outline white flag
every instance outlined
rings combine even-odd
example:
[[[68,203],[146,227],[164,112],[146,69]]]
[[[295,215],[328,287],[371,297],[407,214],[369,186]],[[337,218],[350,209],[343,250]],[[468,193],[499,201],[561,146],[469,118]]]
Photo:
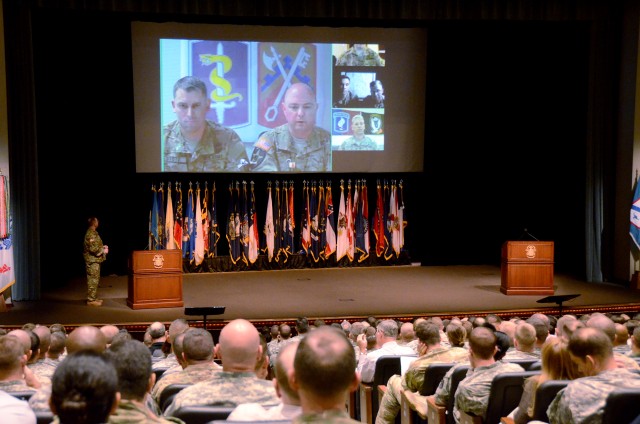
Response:
[[[337,223],[337,231],[336,254],[336,260],[338,261],[347,254],[348,247],[347,224],[347,219],[345,209],[344,189],[341,185],[341,192],[339,206],[339,211]]]
[[[165,227],[166,249],[176,249],[178,248],[175,242],[174,233],[174,225],[175,227],[174,219],[174,215],[172,203],[172,198],[170,185],[167,192],[167,204],[165,220]]]
[[[274,253],[274,246],[275,238],[273,217],[272,196],[271,188],[269,186],[268,191],[268,201],[266,213],[264,232],[266,236],[266,242],[267,256],[269,261],[271,261],[273,257]]]
[[[200,265],[204,258],[204,238],[202,218],[201,204],[200,199],[200,189],[197,189],[197,195],[195,207],[196,235],[194,255],[195,264]]]

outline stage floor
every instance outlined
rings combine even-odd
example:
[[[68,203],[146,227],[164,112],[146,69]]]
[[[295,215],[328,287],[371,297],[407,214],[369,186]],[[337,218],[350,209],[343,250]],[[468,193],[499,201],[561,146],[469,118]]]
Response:
[[[558,314],[558,305],[536,303],[545,295],[505,295],[500,292],[500,268],[491,266],[385,266],[381,267],[308,269],[302,270],[255,271],[183,274],[183,294],[185,307],[226,306],[225,314],[206,318],[214,326],[236,318],[244,318],[256,323],[275,321],[289,321],[301,316],[330,319],[353,319],[370,316],[378,317],[459,316],[492,313],[525,316],[537,311]],[[84,279],[70,281],[65,287],[51,292],[44,292],[40,301],[13,302],[14,306],[0,316],[0,327],[20,326],[28,322],[50,325],[57,322],[72,326],[79,324],[147,324],[154,321],[169,322],[180,317],[195,321],[199,318],[184,316],[184,307],[132,310],[127,305],[128,275],[102,277],[98,295],[105,301],[102,307],[90,307],[85,304],[86,283]],[[586,313],[596,310],[617,312],[640,311],[640,291],[610,284],[587,283],[565,275],[554,275],[555,295],[579,294],[580,296],[563,304],[563,312]]]

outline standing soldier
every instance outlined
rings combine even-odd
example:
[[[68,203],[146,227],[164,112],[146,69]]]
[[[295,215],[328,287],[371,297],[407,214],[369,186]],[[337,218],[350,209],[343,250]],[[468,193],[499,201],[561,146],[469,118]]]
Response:
[[[108,251],[108,246],[104,245],[97,231],[99,225],[99,221],[97,217],[92,217],[87,220],[89,226],[85,234],[84,241],[84,252],[83,254],[86,266],[87,280],[88,289],[87,294],[87,305],[94,306],[101,306],[103,302],[101,299],[97,299],[97,293],[100,277],[100,265],[106,258]]]

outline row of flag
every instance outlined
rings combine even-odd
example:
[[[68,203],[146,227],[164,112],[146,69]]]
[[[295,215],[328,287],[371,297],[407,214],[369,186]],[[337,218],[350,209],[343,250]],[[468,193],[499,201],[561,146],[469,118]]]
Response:
[[[261,253],[270,261],[286,262],[291,254],[305,254],[313,261],[329,260],[334,254],[336,262],[346,257],[351,261],[363,262],[371,254],[388,259],[399,256],[404,246],[404,229],[406,225],[402,187],[402,181],[377,181],[375,211],[373,217],[369,217],[368,193],[366,180],[341,182],[337,216],[334,208],[331,182],[316,181],[303,181],[300,220],[296,221],[294,182],[288,181],[267,182],[267,202],[263,226],[259,227],[254,183],[234,181],[228,187],[228,207],[225,221],[219,224],[215,182],[210,190],[206,181],[203,190],[197,182],[194,189],[191,182],[186,193],[186,209],[183,203],[182,183],[168,184],[165,192],[164,183],[152,187],[153,200],[149,218],[149,250],[181,249],[183,257],[197,266],[206,258],[217,257],[222,225],[228,243],[230,260],[234,263],[253,264]],[[296,232],[299,241],[296,248]]]

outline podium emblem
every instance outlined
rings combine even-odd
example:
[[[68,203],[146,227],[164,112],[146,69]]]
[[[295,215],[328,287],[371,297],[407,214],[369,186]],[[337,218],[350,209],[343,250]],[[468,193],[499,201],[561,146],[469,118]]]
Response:
[[[525,249],[525,253],[527,258],[532,259],[536,257],[536,247],[533,245],[527,245],[527,247]]]
[[[155,254],[153,258],[153,262],[154,268],[159,269],[163,267],[164,262],[164,258],[162,254]]]

